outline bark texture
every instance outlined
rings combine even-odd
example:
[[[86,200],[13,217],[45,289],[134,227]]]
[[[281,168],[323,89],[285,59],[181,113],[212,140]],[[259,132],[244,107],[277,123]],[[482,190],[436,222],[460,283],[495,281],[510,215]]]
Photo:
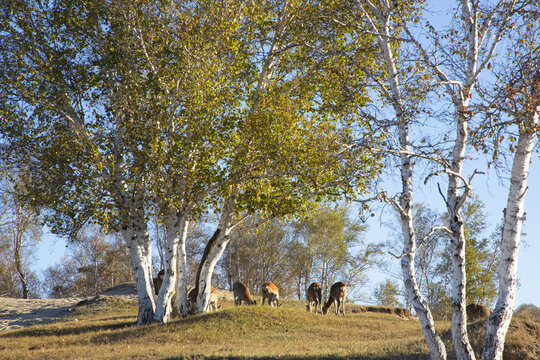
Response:
[[[521,230],[524,218],[524,206],[531,155],[537,136],[540,107],[539,95],[540,91],[540,78],[537,78],[532,92],[534,101],[529,118],[519,125],[519,137],[513,162],[510,187],[505,211],[501,255],[501,260],[499,266],[499,294],[495,308],[488,321],[482,359],[487,360],[497,360],[502,359],[506,334],[510,323],[514,308],[517,283],[518,260]]]
[[[175,288],[175,300],[173,307],[180,316],[185,316],[188,314],[187,297],[187,269],[186,246],[186,241],[189,224],[187,220],[183,223],[183,227],[181,232],[180,241],[177,247],[176,272],[177,276]]]
[[[134,229],[123,229],[122,234],[128,247],[134,272],[139,304],[139,308],[137,320],[138,325],[146,324],[153,321],[155,309],[154,292],[152,288],[151,253],[150,240],[146,232],[139,227]]]
[[[392,17],[391,11],[392,5],[387,1],[383,1],[380,9],[370,3],[357,0],[356,4],[362,15],[367,19],[367,23],[372,32],[377,34],[377,40],[383,54],[388,74],[389,88],[386,96],[392,105],[398,121],[400,160],[401,164],[400,168],[402,184],[401,194],[399,202],[394,201],[393,205],[399,213],[403,239],[403,251],[401,260],[402,274],[407,295],[421,323],[424,336],[428,345],[431,359],[446,359],[446,350],[444,344],[436,331],[433,317],[427,303],[423,298],[417,283],[414,264],[416,249],[416,235],[413,223],[412,211],[413,197],[412,160],[409,136],[409,119],[406,112],[396,65],[390,41],[392,37],[391,21]],[[370,13],[374,14],[376,18],[370,18]]]
[[[167,216],[165,224],[167,237],[165,243],[165,262],[164,266],[165,272],[163,282],[159,291],[154,319],[157,322],[165,323],[169,321],[171,312],[171,300],[175,291],[175,286],[177,279],[177,266],[178,248],[179,244],[183,239],[182,235],[186,234],[187,224],[185,217],[173,211]]]
[[[209,311],[210,296],[211,290],[211,280],[215,266],[223,254],[230,239],[229,236],[232,229],[231,223],[233,214],[235,213],[235,207],[236,203],[234,197],[231,196],[225,200],[220,221],[217,229],[205,248],[198,271],[196,279],[196,287],[194,291],[196,295],[196,299],[195,313],[205,313]]]

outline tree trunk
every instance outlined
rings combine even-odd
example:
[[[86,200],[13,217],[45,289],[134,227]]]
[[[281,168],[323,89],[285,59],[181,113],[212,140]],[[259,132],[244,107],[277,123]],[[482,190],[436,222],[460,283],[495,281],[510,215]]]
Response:
[[[421,323],[423,332],[430,352],[431,359],[446,359],[446,349],[436,330],[431,312],[426,302],[423,298],[417,283],[414,266],[416,247],[416,236],[412,219],[413,190],[412,181],[412,163],[409,136],[409,119],[406,112],[392,47],[390,42],[394,34],[391,22],[394,15],[390,11],[395,7],[387,0],[379,9],[371,2],[357,1],[357,6],[361,13],[361,21],[366,21],[372,32],[376,35],[377,41],[382,51],[388,74],[388,86],[381,84],[381,90],[393,107],[398,123],[402,188],[399,201],[393,201],[392,203],[399,214],[403,238],[403,250],[401,262],[403,280],[408,299],[413,307]],[[374,20],[371,14],[375,15],[378,19]],[[368,12],[365,7],[370,8]]]
[[[428,305],[421,293],[417,283],[415,272],[415,256],[417,248],[416,239],[416,234],[413,223],[412,207],[413,203],[413,174],[409,134],[409,119],[406,114],[400,87],[397,70],[389,40],[390,36],[389,21],[389,13],[383,22],[382,31],[386,36],[379,36],[378,41],[383,51],[387,67],[390,86],[392,96],[391,101],[398,123],[400,153],[402,189],[399,202],[394,205],[399,214],[403,238],[403,250],[401,262],[403,281],[408,298],[415,311],[421,323],[423,332],[430,351],[430,359],[446,359],[446,349],[440,337],[436,331],[433,317]]]
[[[165,272],[164,277],[158,296],[154,318],[155,321],[164,323],[169,322],[171,310],[171,302],[177,278],[177,266],[178,246],[181,240],[181,236],[185,233],[185,229],[187,229],[185,217],[171,212],[166,218],[165,225],[167,229],[167,237],[165,241],[164,268]]]
[[[230,239],[229,236],[232,229],[231,223],[233,214],[235,213],[236,202],[233,195],[225,200],[222,211],[220,222],[214,234],[207,244],[204,251],[198,271],[196,279],[196,289],[194,290],[197,295],[197,302],[195,310],[196,313],[208,313],[211,288],[211,280],[215,266],[225,250]]]
[[[428,305],[422,296],[416,280],[414,264],[415,263],[416,243],[416,236],[413,225],[411,208],[412,202],[412,191],[409,197],[402,195],[402,205],[405,205],[404,201],[410,202],[406,212],[402,213],[400,217],[404,245],[401,262],[403,280],[407,297],[421,323],[424,336],[428,345],[431,359],[446,359],[446,348],[440,337],[436,331],[433,317]],[[402,179],[408,183],[412,183],[412,172],[404,178],[403,173],[408,167],[409,166],[402,167]],[[405,174],[409,173],[405,171]]]
[[[491,359],[502,360],[505,338],[513,313],[517,283],[518,259],[521,230],[524,217],[524,206],[531,155],[537,137],[535,128],[539,120],[540,106],[535,107],[529,124],[519,124],[519,137],[512,168],[510,188],[505,212],[501,254],[499,269],[499,294],[495,308],[488,321],[482,359],[486,360]],[[537,81],[536,86],[540,88],[540,81]]]
[[[16,239],[14,246],[15,269],[21,283],[22,295],[22,299],[28,299],[29,292],[28,288],[27,277],[22,264],[21,247],[23,230],[18,228],[16,235],[15,233]]]
[[[186,241],[188,232],[189,222],[186,220],[183,225],[179,243],[177,247],[177,252],[176,273],[177,275],[174,300],[175,298],[174,307],[175,311],[181,316],[187,316],[188,312],[187,301],[187,269],[186,246]]]
[[[230,230],[226,229],[218,238],[218,239],[211,247],[208,257],[201,265],[200,277],[198,283],[197,303],[196,310],[197,313],[206,313],[209,309],[209,302],[211,290],[211,281],[214,269],[216,264],[219,260],[225,250],[230,238]]]
[[[461,209],[468,195],[468,191],[464,191],[460,194],[460,188],[462,185],[462,179],[455,174],[462,174],[463,164],[465,153],[467,137],[467,131],[468,123],[463,112],[457,108],[466,109],[469,102],[460,103],[456,106],[456,117],[457,127],[451,167],[452,174],[449,174],[449,178],[447,194],[447,208],[449,216],[451,235],[452,263],[452,333],[453,344],[456,352],[457,359],[475,359],[474,352],[468,338],[466,312],[466,288],[465,241]]]
[[[151,257],[151,253],[150,240],[147,233],[140,227],[134,228],[123,228],[122,233],[128,247],[134,272],[139,304],[137,323],[138,325],[147,324],[153,321],[155,309],[154,294],[152,286]]]

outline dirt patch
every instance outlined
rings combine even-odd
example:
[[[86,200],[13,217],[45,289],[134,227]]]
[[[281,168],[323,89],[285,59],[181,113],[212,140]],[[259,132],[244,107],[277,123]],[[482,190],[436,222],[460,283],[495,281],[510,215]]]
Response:
[[[78,306],[89,306],[94,305],[111,300],[111,298],[128,301],[138,301],[136,287],[134,283],[124,283],[108,289],[99,295],[90,297],[84,297],[60,299],[21,299],[0,297],[0,331],[12,330],[34,325],[51,323],[60,320],[65,316],[71,312]],[[219,300],[233,301],[234,299],[231,291],[218,290],[218,296]]]
[[[77,303],[86,298],[52,299],[17,299],[0,297],[0,331],[11,330],[39,324],[43,324],[56,321],[64,316],[71,311]]]
[[[135,284],[122,284],[106,290],[100,295],[92,297],[85,297],[58,299],[21,299],[0,297],[0,331],[12,330],[34,325],[51,323],[61,319],[75,309],[76,306],[89,305],[105,300],[106,297],[121,297],[125,300],[137,300],[137,294],[135,288]]]

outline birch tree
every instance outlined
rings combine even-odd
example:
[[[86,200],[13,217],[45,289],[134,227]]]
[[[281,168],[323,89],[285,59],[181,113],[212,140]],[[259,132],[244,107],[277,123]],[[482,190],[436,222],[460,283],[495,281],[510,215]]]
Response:
[[[208,35],[217,24],[225,26],[226,22],[213,22],[212,13],[196,12],[193,3],[183,7],[175,3],[162,2],[158,4],[125,2],[83,4],[76,2],[43,4],[36,2],[19,2],[2,7],[2,114],[6,120],[2,125],[2,137],[11,147],[12,162],[31,167],[29,180],[34,191],[28,194],[28,201],[48,207],[46,220],[56,233],[73,234],[86,222],[98,223],[110,230],[120,230],[130,251],[139,299],[138,324],[167,320],[169,311],[166,305],[172,294],[171,286],[164,286],[158,298],[157,315],[152,284],[151,247],[147,224],[149,216],[157,213],[168,224],[167,259],[170,269],[174,269],[174,247],[182,236],[191,212],[197,212],[213,190],[221,175],[220,160],[228,148],[231,133],[228,129],[235,124],[233,115],[225,116],[221,107],[238,100],[222,89],[235,90],[234,86],[222,87],[227,78],[217,76],[229,63],[230,57],[225,56]],[[222,146],[208,146],[220,135]],[[169,276],[176,274],[168,269]]]
[[[436,331],[433,317],[425,299],[422,295],[415,274],[415,257],[417,249],[417,234],[414,227],[413,218],[413,153],[409,131],[411,125],[414,120],[414,112],[406,89],[411,89],[410,82],[404,82],[406,78],[400,73],[400,57],[395,56],[400,44],[399,38],[402,25],[396,21],[397,9],[394,2],[388,1],[379,1],[375,2],[356,0],[354,4],[359,25],[375,38],[385,65],[385,70],[382,74],[372,73],[373,80],[381,97],[386,102],[390,104],[396,118],[395,124],[398,134],[396,142],[398,149],[402,189],[397,199],[390,197],[385,197],[393,206],[399,215],[400,222],[403,239],[403,248],[401,256],[402,274],[406,293],[422,325],[422,329],[428,345],[431,359],[446,359],[446,349],[440,337]],[[421,15],[413,10],[415,3],[400,3],[405,7],[401,9],[402,16],[401,21],[413,21]],[[413,70],[414,66],[409,65],[409,70]],[[405,18],[405,12],[409,17]]]
[[[219,224],[215,234],[207,245],[197,276],[197,312],[207,312],[211,277],[215,265],[225,249],[232,229],[239,224],[246,213],[260,212],[262,217],[294,214],[305,210],[307,199],[312,196],[321,197],[330,193],[352,192],[354,182],[357,190],[362,191],[376,168],[376,157],[368,154],[368,144],[377,140],[368,136],[363,144],[354,141],[356,134],[339,125],[357,120],[354,112],[342,111],[348,104],[366,102],[365,91],[360,88],[362,78],[358,74],[359,67],[347,60],[341,53],[347,51],[356,57],[363,50],[365,64],[373,61],[368,47],[361,43],[352,48],[347,41],[348,30],[328,22],[327,15],[335,10],[335,4],[312,1],[262,1],[244,10],[251,25],[242,35],[251,46],[249,50],[252,62],[250,68],[256,70],[250,76],[254,80],[248,88],[242,137],[246,140],[236,148],[231,173],[239,172],[250,175],[235,189],[230,189],[224,200]],[[368,135],[367,124],[360,119],[356,124],[358,133]],[[351,83],[360,90],[354,95],[346,91],[345,83]]]
[[[522,224],[525,219],[524,207],[527,189],[527,182],[532,153],[539,134],[540,94],[540,71],[538,60],[540,53],[540,34],[538,4],[526,3],[519,10],[519,17],[512,25],[512,32],[506,40],[502,60],[495,64],[493,72],[494,79],[491,84],[481,87],[484,103],[480,108],[487,119],[472,131],[474,145],[485,153],[490,154],[494,164],[498,166],[500,158],[513,157],[510,173],[510,182],[507,203],[504,212],[501,248],[501,256],[498,269],[499,291],[494,310],[488,321],[482,359],[502,359],[506,334],[514,311],[517,282],[517,268]]]
[[[134,170],[140,165],[138,156],[127,156],[125,134],[130,130],[129,119],[130,113],[125,106],[127,87],[120,85],[118,74],[100,67],[99,63],[118,59],[118,68],[126,66],[127,60],[122,61],[106,50],[99,55],[92,51],[99,41],[88,34],[102,34],[96,9],[72,4],[43,4],[39,2],[3,3],[1,16],[2,48],[1,108],[4,121],[2,125],[2,138],[7,146],[10,164],[28,169],[28,178],[24,179],[30,184],[26,200],[30,203],[47,206],[50,211],[46,213],[45,220],[56,233],[75,233],[91,216],[105,223],[116,210],[114,225],[122,232],[130,250],[139,296],[139,324],[149,322],[153,316],[154,304],[151,287],[150,248],[144,220],[144,197],[140,185],[145,178]],[[103,88],[107,88],[118,100],[108,103]],[[109,31],[113,34],[117,27],[110,23]],[[94,113],[84,113],[88,108],[94,109]],[[114,120],[106,122],[107,114]]]
[[[514,13],[517,1],[501,1],[492,4],[488,2],[460,1],[455,14],[456,23],[451,26],[448,33],[437,31],[428,23],[426,27],[432,39],[431,43],[426,45],[421,43],[408,27],[405,28],[407,34],[416,46],[421,57],[453,104],[453,123],[455,127],[455,136],[450,150],[451,156],[438,158],[437,163],[443,169],[434,174],[445,173],[448,177],[448,187],[444,198],[449,218],[449,230],[451,234],[452,257],[452,338],[457,357],[461,359],[474,359],[475,355],[468,338],[466,322],[466,299],[465,240],[462,215],[462,208],[471,191],[470,183],[477,172],[475,171],[467,177],[463,171],[469,132],[469,122],[475,113],[469,108],[480,76],[487,68],[495,53],[496,49],[503,37],[507,32]]]

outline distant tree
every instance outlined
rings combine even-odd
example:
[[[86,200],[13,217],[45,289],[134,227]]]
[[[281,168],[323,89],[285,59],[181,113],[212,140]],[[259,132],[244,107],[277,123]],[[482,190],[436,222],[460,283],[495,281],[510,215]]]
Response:
[[[293,240],[289,245],[288,251],[286,255],[289,266],[291,279],[294,289],[297,299],[304,299],[308,285],[312,282],[311,275],[313,268],[313,258],[310,249],[304,244]]]
[[[470,200],[464,204],[462,212],[465,242],[466,240],[465,255],[466,276],[468,280],[466,284],[467,304],[475,303],[491,307],[497,295],[497,270],[499,262],[501,231],[500,227],[486,238],[485,233],[488,225],[485,206],[477,197],[471,196]],[[451,254],[448,241],[447,245],[441,253],[441,260],[435,270],[440,282],[445,288],[449,295],[451,278],[450,270],[451,266]],[[447,215],[442,217],[446,219]]]
[[[430,297],[437,293],[437,289],[441,287],[437,284],[440,280],[439,275],[435,270],[439,263],[444,246],[443,231],[432,231],[442,223],[440,214],[423,203],[415,203],[412,207],[412,220],[417,240],[418,245],[414,259],[415,276],[417,280],[419,290],[421,291],[430,307],[432,303]],[[396,258],[400,252],[400,243],[402,247],[403,239],[402,230],[393,224],[400,224],[397,218],[395,223],[389,225],[393,231],[391,236],[385,244],[386,250]],[[396,279],[401,279],[400,273],[392,267],[393,263],[385,262],[382,262],[382,270]],[[405,296],[408,308],[409,306],[408,296]]]
[[[413,209],[413,221],[418,237],[418,247],[415,258],[415,268],[419,286],[432,312],[433,317],[437,319],[449,319],[451,312],[451,300],[450,296],[452,283],[451,262],[451,254],[448,233],[441,231],[430,231],[440,224],[445,225],[448,221],[448,216],[439,214],[423,204],[414,204]],[[463,207],[463,224],[466,243],[466,249],[467,303],[476,303],[492,307],[496,294],[498,257],[500,252],[500,228],[488,236],[485,235],[488,228],[487,216],[484,204],[473,194]],[[387,245],[391,252],[396,251],[394,241],[390,240]]]
[[[36,246],[41,241],[42,231],[41,220],[37,211],[24,203],[19,197],[17,186],[22,186],[15,181],[11,181],[12,177],[4,173],[0,180],[0,296],[18,297],[23,298],[37,297],[39,291],[37,278],[30,266],[33,260],[33,254]]]
[[[241,230],[237,231],[226,252],[223,265],[228,278],[234,283],[236,281],[242,281],[247,285],[256,293],[260,285],[266,281],[273,281],[280,289],[280,294],[285,297],[291,293],[289,284],[290,278],[289,265],[287,260],[288,246],[288,240],[284,220],[274,219],[259,226],[255,229]],[[251,221],[256,223],[257,219],[252,219],[245,224],[249,225]]]
[[[75,296],[89,296],[96,295],[109,288],[122,283],[133,281],[130,261],[120,236],[106,236],[95,227],[85,227],[68,246],[68,254],[61,259],[60,263],[46,269],[44,284],[46,293],[52,298],[61,298]]]
[[[389,306],[402,306],[402,305],[398,298],[400,291],[399,285],[396,282],[386,278],[386,281],[379,284],[379,285],[374,291],[374,296],[375,300],[378,305]]]
[[[381,250],[378,245],[367,242],[361,237],[366,230],[365,225],[356,220],[351,220],[348,214],[348,208],[343,206],[332,207],[324,204],[320,209],[314,212],[311,217],[300,221],[295,225],[300,236],[295,240],[304,245],[307,253],[312,258],[304,262],[311,267],[306,270],[306,286],[308,286],[311,278],[320,282],[323,289],[324,297],[334,281],[346,281],[349,287],[349,293],[353,292],[354,286],[362,282],[362,277],[366,270],[377,262]]]

